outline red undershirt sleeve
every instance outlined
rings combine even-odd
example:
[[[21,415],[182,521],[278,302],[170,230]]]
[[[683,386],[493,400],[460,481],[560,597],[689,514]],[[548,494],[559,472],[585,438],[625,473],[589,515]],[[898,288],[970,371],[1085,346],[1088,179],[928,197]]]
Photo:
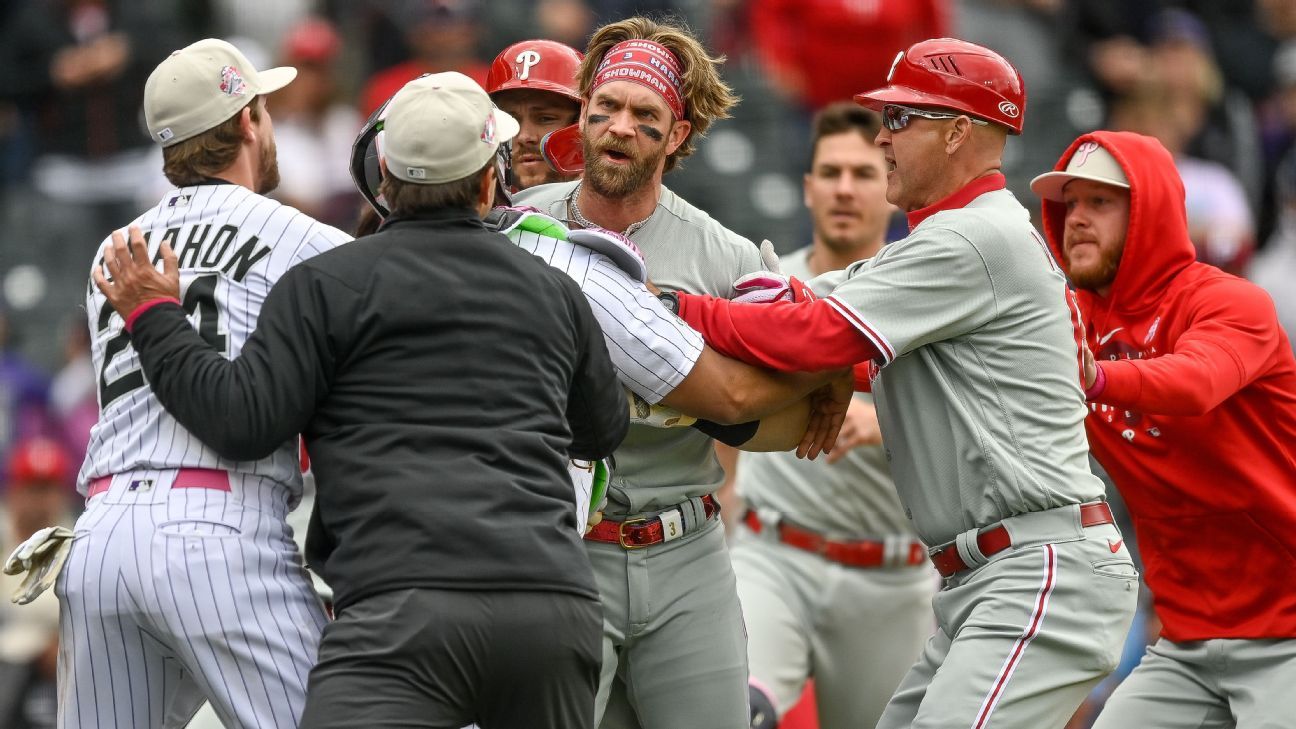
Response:
[[[825,300],[798,303],[782,301],[765,304],[744,304],[705,295],[681,293],[679,297],[679,314],[684,321],[701,333],[711,347],[723,354],[757,366],[780,371],[816,371],[846,368],[879,357],[879,351],[855,326]]]

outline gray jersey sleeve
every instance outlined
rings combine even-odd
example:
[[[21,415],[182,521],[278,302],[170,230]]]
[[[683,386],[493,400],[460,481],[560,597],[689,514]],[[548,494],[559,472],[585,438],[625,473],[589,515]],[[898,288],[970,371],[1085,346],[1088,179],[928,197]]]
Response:
[[[988,267],[976,247],[963,236],[944,228],[935,228],[887,246],[875,257],[849,270],[849,277],[833,290],[828,298],[831,304],[877,345],[887,363],[901,355],[930,343],[956,337],[986,323],[996,316],[998,307]]]

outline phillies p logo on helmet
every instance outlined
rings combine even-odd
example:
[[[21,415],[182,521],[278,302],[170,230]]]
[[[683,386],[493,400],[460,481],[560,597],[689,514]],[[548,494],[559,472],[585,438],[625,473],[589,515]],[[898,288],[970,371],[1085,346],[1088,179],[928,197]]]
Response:
[[[541,55],[536,51],[528,48],[517,55],[515,62],[520,65],[520,70],[517,77],[520,80],[526,80],[530,77],[530,69],[541,61]]]

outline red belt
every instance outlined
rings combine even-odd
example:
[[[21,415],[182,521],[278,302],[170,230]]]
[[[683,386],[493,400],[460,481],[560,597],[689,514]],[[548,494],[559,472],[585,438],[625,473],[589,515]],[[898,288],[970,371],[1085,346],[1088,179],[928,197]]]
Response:
[[[626,549],[642,548],[674,539],[683,536],[682,530],[679,534],[667,534],[666,522],[659,516],[649,518],[641,518],[622,521],[604,520],[595,526],[585,535],[585,539],[604,543],[619,544]],[[705,519],[709,521],[721,508],[710,494],[701,498],[704,508]]]
[[[223,470],[196,468],[180,468],[171,485],[171,489],[186,488],[200,488],[230,492],[229,474]],[[113,476],[109,475],[93,479],[89,483],[86,499],[107,491],[111,485]],[[128,486],[128,490],[133,491],[138,490],[151,479],[142,478],[134,481]],[[147,486],[151,488],[151,483]]]
[[[815,532],[803,529],[780,521],[778,525],[779,542],[807,551],[818,554],[827,559],[847,566],[869,568],[887,566],[886,542],[873,540],[832,541]],[[902,564],[909,565],[921,565],[927,558],[927,546],[916,540],[911,540],[906,546]],[[755,510],[747,510],[743,520],[745,525],[756,533],[760,533],[764,527]]]
[[[931,560],[942,577],[947,577],[970,568],[964,561],[959,553],[956,545],[952,544],[931,553]],[[1000,524],[979,534],[976,539],[978,548],[983,555],[988,557],[1003,551],[1012,546],[1011,538],[1006,528]],[[1114,523],[1114,519],[1108,503],[1097,502],[1080,505],[1081,527],[1089,527]]]

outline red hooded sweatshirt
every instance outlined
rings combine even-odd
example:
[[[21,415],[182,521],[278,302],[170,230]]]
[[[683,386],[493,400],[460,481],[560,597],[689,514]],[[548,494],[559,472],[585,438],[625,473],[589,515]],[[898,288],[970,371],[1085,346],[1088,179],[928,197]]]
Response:
[[[1187,229],[1183,186],[1169,153],[1155,139],[1130,133],[1098,132],[1078,138],[1055,167],[1062,171],[1080,143],[1093,140],[1108,150],[1123,168],[1130,183],[1130,214],[1123,256],[1107,298],[1090,291],[1077,292],[1089,344],[1101,367],[1106,386],[1094,396],[1086,423],[1091,450],[1116,483],[1130,508],[1155,606],[1168,640],[1187,641],[1217,638],[1296,638],[1296,387],[1296,361],[1270,298],[1258,286],[1197,261]],[[1043,208],[1044,231],[1055,256],[1067,268],[1062,251],[1065,205],[1046,201]]]

